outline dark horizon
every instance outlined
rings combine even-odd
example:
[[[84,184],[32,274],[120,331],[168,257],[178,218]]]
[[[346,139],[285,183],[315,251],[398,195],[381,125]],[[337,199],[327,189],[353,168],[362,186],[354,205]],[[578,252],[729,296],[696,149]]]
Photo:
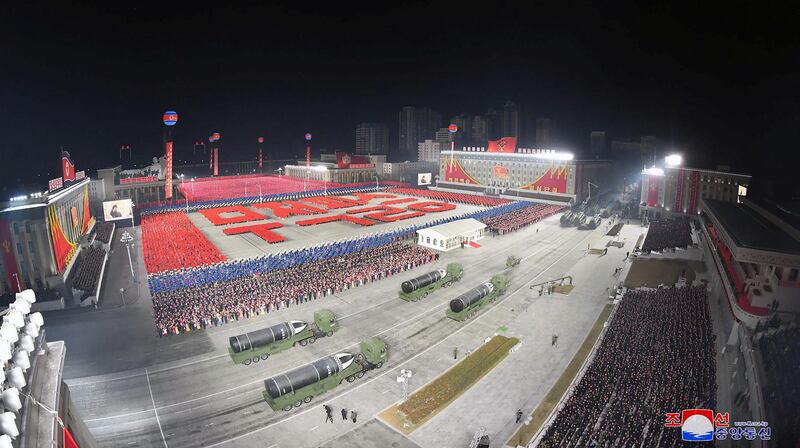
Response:
[[[305,131],[314,133],[314,149],[353,149],[356,124],[363,121],[386,123],[390,129],[390,148],[397,147],[397,115],[403,105],[426,106],[442,113],[444,123],[459,113],[482,114],[512,99],[531,115],[556,119],[558,138],[576,154],[589,148],[589,131],[605,130],[609,140],[654,135],[685,153],[688,165],[713,169],[717,164],[783,185],[780,194],[797,193],[791,179],[798,152],[788,150],[800,141],[798,53],[800,40],[792,28],[798,15],[790,7],[769,10],[743,4],[733,7],[657,5],[572,6],[542,5],[469,11],[465,9],[411,2],[391,7],[383,5],[347,10],[328,7],[266,6],[201,10],[172,7],[91,8],[83,6],[20,7],[15,5],[3,7],[6,70],[0,89],[3,127],[1,185],[11,188],[22,183],[47,183],[47,173],[58,176],[58,148],[65,145],[80,169],[94,170],[116,162],[120,144],[131,144],[138,159],[158,156],[162,137],[161,113],[174,108],[181,116],[173,131],[177,160],[191,153],[193,141],[221,131],[223,138],[222,162],[255,158],[256,137],[265,136],[265,148],[278,158],[303,153]]]

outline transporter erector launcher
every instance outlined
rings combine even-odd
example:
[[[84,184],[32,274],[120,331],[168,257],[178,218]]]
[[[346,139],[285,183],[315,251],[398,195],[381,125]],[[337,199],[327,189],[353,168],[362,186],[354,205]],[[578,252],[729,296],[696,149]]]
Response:
[[[446,269],[439,269],[401,283],[401,287],[400,298],[407,301],[416,301],[425,297],[429,294],[440,288],[447,287],[454,282],[460,280],[463,274],[463,270],[461,265],[457,263],[449,263]]]
[[[332,336],[338,327],[335,316],[330,310],[320,310],[314,313],[314,323],[310,324],[303,321],[290,321],[229,338],[229,353],[234,363],[247,365],[267,359],[270,355],[290,348],[297,344],[304,346],[315,342],[317,338]]]
[[[450,301],[449,306],[446,312],[447,317],[459,321],[463,321],[472,317],[476,314],[484,307],[495,300],[504,293],[508,285],[508,277],[499,274],[492,277],[491,282],[484,283],[466,292]]]
[[[370,338],[360,343],[360,353],[341,352],[318,360],[314,362],[268,379],[264,380],[265,390],[261,393],[264,399],[275,412],[280,409],[288,411],[312,400],[314,396],[324,393],[338,386],[345,380],[351,382],[363,377],[366,371],[382,367],[388,358],[386,343],[376,338]]]

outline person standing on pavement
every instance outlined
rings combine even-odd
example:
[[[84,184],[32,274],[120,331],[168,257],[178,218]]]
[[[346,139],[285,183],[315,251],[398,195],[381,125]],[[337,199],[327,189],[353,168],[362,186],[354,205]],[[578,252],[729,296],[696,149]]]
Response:
[[[332,408],[328,405],[327,404],[323,406],[326,413],[326,424],[329,420],[331,423],[335,423],[333,422],[332,413]]]
[[[355,410],[351,410],[351,414],[350,412],[351,418],[353,423],[356,423],[357,419],[357,412]]]
[[[458,351],[458,347],[454,347],[453,352],[453,356],[454,360],[457,359]]]
[[[348,412],[346,408],[342,408],[341,413],[343,420],[347,421]]]
[[[514,423],[518,424],[521,422],[523,415],[523,413],[521,409],[518,409],[516,413],[516,422]]]

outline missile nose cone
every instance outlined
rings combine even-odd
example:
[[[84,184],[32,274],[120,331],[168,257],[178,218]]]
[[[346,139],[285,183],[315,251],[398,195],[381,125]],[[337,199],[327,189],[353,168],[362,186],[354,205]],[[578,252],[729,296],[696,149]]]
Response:
[[[334,355],[337,359],[341,366],[341,370],[343,370],[350,366],[354,359],[355,358],[353,354],[347,353],[341,353]]]

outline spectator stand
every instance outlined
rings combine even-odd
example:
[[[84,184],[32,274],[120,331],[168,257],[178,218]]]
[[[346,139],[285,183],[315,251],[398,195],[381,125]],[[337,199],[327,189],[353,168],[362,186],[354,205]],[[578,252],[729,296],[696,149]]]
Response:
[[[92,247],[81,250],[79,254],[80,261],[72,280],[72,292],[74,300],[79,303],[82,307],[98,304],[104,273],[108,258],[108,251],[102,247]]]
[[[116,224],[113,222],[102,222],[96,224],[94,228],[94,236],[91,242],[91,247],[102,247],[106,252],[110,251],[110,244],[116,228]]]

